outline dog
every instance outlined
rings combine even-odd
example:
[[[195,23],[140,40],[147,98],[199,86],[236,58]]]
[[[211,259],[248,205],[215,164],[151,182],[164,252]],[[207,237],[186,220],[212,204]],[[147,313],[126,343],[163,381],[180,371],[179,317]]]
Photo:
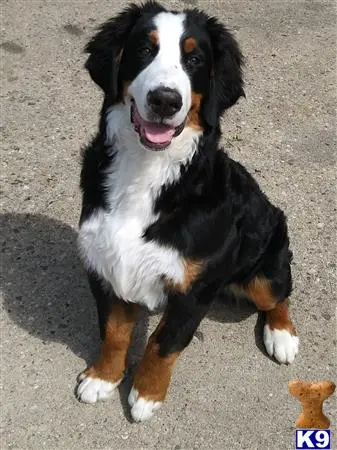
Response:
[[[289,298],[292,288],[291,257],[285,214],[272,204],[243,166],[231,159],[219,146],[221,115],[243,96],[243,57],[234,36],[216,19],[199,10],[169,11],[158,3],[151,1],[138,6],[133,4],[104,24],[86,46],[87,57],[86,68],[94,82],[103,90],[104,98],[97,135],[84,150],[81,177],[83,201],[78,238],[79,253],[86,268],[92,293],[96,299],[102,343],[98,360],[79,375],[76,393],[81,401],[91,403],[109,398],[122,380],[132,332],[142,305],[151,310],[164,309],[163,317],[149,340],[143,357],[136,372],[128,399],[133,419],[138,422],[150,418],[164,401],[175,362],[192,337],[220,290],[227,289],[252,301],[260,311],[265,311],[264,341],[267,352],[280,363],[292,363],[298,351],[299,341],[289,315]]]

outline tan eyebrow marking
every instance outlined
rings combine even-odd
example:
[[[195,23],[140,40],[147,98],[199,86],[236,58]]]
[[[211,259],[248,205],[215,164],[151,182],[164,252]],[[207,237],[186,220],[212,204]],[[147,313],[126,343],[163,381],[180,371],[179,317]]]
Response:
[[[190,37],[186,39],[185,40],[183,44],[183,48],[186,53],[189,53],[193,51],[197,46],[197,42],[194,38]]]
[[[159,38],[158,31],[156,30],[152,30],[148,35],[149,38],[151,42],[155,45],[159,45]]]

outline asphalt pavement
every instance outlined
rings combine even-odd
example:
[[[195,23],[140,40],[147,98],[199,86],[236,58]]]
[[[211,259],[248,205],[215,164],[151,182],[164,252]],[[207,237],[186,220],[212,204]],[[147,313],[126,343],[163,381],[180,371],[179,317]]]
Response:
[[[93,406],[79,403],[74,396],[75,378],[95,356],[98,349],[98,329],[94,302],[77,256],[76,237],[80,208],[79,174],[80,168],[80,149],[96,131],[101,95],[83,68],[85,57],[81,50],[98,24],[115,14],[126,3],[113,0],[1,0],[1,64],[1,220],[2,262],[1,280],[3,307],[1,318],[1,449],[294,449],[294,425],[300,409],[298,401],[288,395],[287,384],[290,379],[331,379],[335,378],[336,227],[335,157],[336,153],[336,9],[334,1],[270,0],[164,1],[165,5],[173,8],[198,6],[223,20],[239,40],[246,59],[246,100],[242,99],[223,119],[223,145],[233,158],[242,162],[257,179],[270,198],[286,211],[294,254],[292,312],[300,340],[300,354],[292,366],[281,366],[266,356],[260,339],[261,321],[254,308],[240,301],[215,306],[178,362],[166,404],[150,421],[142,424],[131,423],[126,400],[129,378],[111,401]],[[157,315],[147,318],[145,314],[138,329],[131,365],[136,364],[142,351],[147,327],[151,332],[158,320]],[[325,407],[329,417],[334,418],[335,397],[327,401]]]

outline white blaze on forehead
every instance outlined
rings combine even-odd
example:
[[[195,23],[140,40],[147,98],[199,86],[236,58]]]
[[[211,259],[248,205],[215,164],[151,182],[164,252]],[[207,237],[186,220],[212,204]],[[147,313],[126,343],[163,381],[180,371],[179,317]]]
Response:
[[[184,27],[185,13],[176,14],[168,12],[163,12],[155,16],[153,20],[154,26],[158,34],[159,48],[157,55],[151,63],[134,79],[129,88],[129,92],[135,99],[140,114],[144,119],[148,119],[148,114],[147,95],[149,91],[161,87],[166,87],[177,90],[180,94],[182,98],[182,108],[167,123],[176,126],[180,125],[185,119],[191,106],[191,85],[190,80],[181,63],[181,41],[184,31]]]
[[[181,56],[180,43],[182,35],[184,31],[184,27],[185,13],[177,14],[162,12],[153,19],[158,32],[159,42],[159,50],[158,59],[165,58],[167,67],[174,67],[178,68],[181,64],[180,62]]]

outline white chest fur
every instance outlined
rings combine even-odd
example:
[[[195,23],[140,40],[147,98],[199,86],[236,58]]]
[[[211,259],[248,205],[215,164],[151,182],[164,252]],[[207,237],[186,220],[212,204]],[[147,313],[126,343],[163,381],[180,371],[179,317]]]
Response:
[[[114,148],[118,148],[106,178],[109,211],[99,210],[81,224],[78,241],[80,253],[86,266],[94,270],[106,280],[110,282],[117,295],[127,301],[145,304],[150,310],[160,306],[166,299],[163,287],[163,275],[178,283],[183,281],[184,273],[183,261],[177,250],[162,246],[155,242],[146,242],[142,236],[147,227],[157,219],[153,211],[154,201],[162,186],[180,177],[180,164],[191,158],[196,150],[197,138],[195,131],[187,129],[170,145],[173,147],[159,153],[146,150],[139,144],[137,136],[128,120],[124,121],[124,127],[117,127],[121,123],[127,106],[113,107],[107,117],[111,133],[107,139],[115,138]]]

